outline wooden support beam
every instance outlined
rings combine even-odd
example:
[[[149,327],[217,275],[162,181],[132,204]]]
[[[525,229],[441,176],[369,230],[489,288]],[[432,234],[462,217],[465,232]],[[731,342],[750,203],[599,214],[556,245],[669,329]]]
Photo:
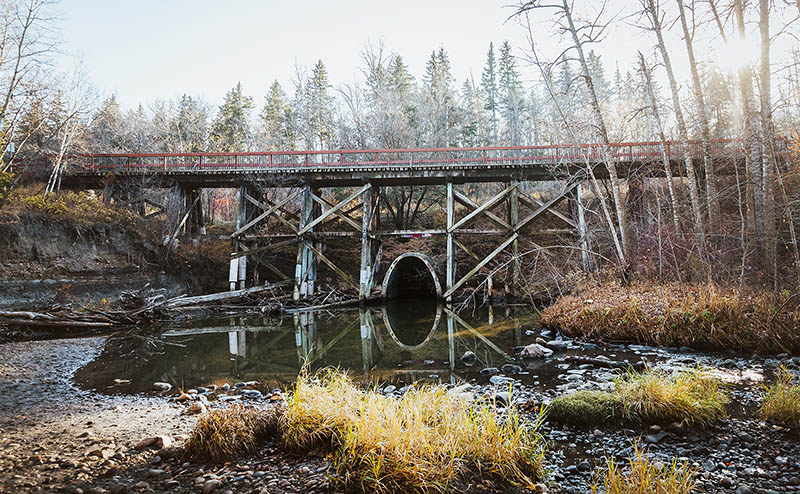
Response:
[[[451,293],[451,289],[454,283],[455,273],[455,256],[453,228],[455,216],[454,215],[454,192],[452,183],[448,181],[447,186],[446,208],[447,218],[446,262],[446,293]],[[445,294],[445,299],[447,303],[451,303],[451,297]]]
[[[511,185],[499,193],[454,224],[452,227],[448,228],[448,231],[452,231],[467,223],[494,206],[503,201],[508,194],[517,187],[517,183]]]
[[[457,246],[471,257],[477,261],[480,261],[481,259],[475,252],[470,249],[464,244],[457,239],[454,239],[454,242]],[[491,271],[485,267],[480,268],[485,271],[489,275],[491,276]]]
[[[334,214],[348,224],[360,232],[362,231],[362,226],[357,223],[356,221],[351,218],[345,213],[341,211],[336,211]],[[323,208],[323,214],[326,212],[324,208],[333,208],[333,204],[321,197],[312,194],[312,199],[320,204]],[[330,217],[329,220],[334,218]]]
[[[515,233],[510,237],[497,248],[474,267],[449,289],[445,292],[444,296],[446,299],[452,297],[453,293],[476,274],[481,268],[487,264],[514,241],[518,239],[519,233]]]
[[[298,238],[291,238],[291,239],[284,241],[279,242],[265,246],[257,248],[251,249],[247,249],[231,253],[231,259],[236,259],[245,256],[277,249],[289,245],[294,244],[298,242]]]
[[[519,222],[515,227],[515,231],[518,232],[524,228],[528,224],[557,204],[567,196],[578,184],[572,184],[563,189],[562,193],[543,205],[537,210],[527,217]]]
[[[348,283],[355,288],[359,290],[359,284],[355,282],[351,276],[342,270],[334,263],[324,255],[321,251],[314,247],[312,243],[307,243],[307,248],[311,250],[319,259],[327,265],[333,270]]]
[[[174,232],[169,239],[167,246],[169,249],[177,236],[181,229],[185,224],[197,202],[199,201],[200,195],[198,194],[190,205],[186,210],[182,218]]]
[[[276,267],[272,264],[267,261],[261,256],[257,256],[255,259],[256,263],[261,265],[278,276],[282,280],[289,280],[290,278]]]
[[[474,210],[480,206],[475,202],[473,201],[465,195],[459,192],[454,190],[454,197],[456,201]],[[489,219],[502,228],[506,229],[508,231],[512,230],[511,224],[507,222],[501,218],[490,211],[484,211],[484,215]]]
[[[302,191],[302,190],[289,195],[288,196],[271,207],[243,226],[239,228],[233,233],[231,234],[231,238],[237,237],[259,223],[265,218],[275,213],[278,209],[298,196]],[[292,228],[296,231],[295,227],[287,222]],[[250,196],[245,193],[248,198]]]
[[[277,210],[271,214],[282,224],[286,226],[290,231],[296,234],[298,227],[293,224],[289,221],[299,214],[296,212],[287,211],[283,206],[278,206]],[[258,201],[248,194],[245,194],[246,199],[264,211],[275,206],[275,204],[263,198],[263,203]]]
[[[533,210],[535,210],[545,205],[545,203],[525,194],[521,193],[519,197],[520,202],[522,202]],[[560,219],[565,222],[572,227],[577,229],[577,225],[570,218],[558,211],[553,209],[549,209],[548,212],[556,216]]]
[[[334,214],[345,206],[351,201],[359,197],[364,191],[369,190],[372,186],[368,183],[355,192],[351,194],[346,198],[309,223],[304,226],[298,231],[298,235],[302,235],[312,229],[313,227],[322,222],[328,217]]]

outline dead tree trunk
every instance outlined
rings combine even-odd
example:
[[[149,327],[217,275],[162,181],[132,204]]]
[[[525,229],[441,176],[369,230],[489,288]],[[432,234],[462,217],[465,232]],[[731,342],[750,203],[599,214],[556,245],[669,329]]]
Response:
[[[659,134],[661,155],[666,176],[672,209],[672,217],[676,234],[680,234],[679,207],[677,197],[675,192],[671,165],[666,146],[666,139],[661,118],[659,112],[650,70],[646,63],[642,53],[638,52],[641,71],[645,82],[645,88],[652,112]]]
[[[657,38],[658,46],[668,75],[680,141],[684,151],[684,161],[686,169],[687,181],[694,219],[694,228],[698,246],[701,256],[704,260],[708,261],[705,242],[705,227],[700,202],[697,183],[697,177],[692,159],[688,133],[682,110],[678,88],[663,36],[660,14],[655,0],[646,0],[645,9]]]
[[[583,46],[572,18],[571,8],[568,0],[562,0],[563,8],[563,13],[567,22],[567,28],[571,34],[581,67],[581,74],[585,82],[590,99],[596,126],[601,142],[604,161],[609,173],[612,192],[624,257],[623,262],[623,268],[628,262],[630,250],[624,205],[621,196],[621,186],[615,161],[610,153],[610,143],[605,123],[600,107],[589,68],[583,50]]]
[[[759,0],[759,27],[761,39],[760,94],[761,115],[762,151],[763,208],[764,230],[764,259],[766,271],[773,276],[773,280],[777,282],[775,270],[776,260],[776,227],[775,223],[773,153],[774,138],[772,124],[770,47],[769,20],[769,0]]]
[[[682,28],[689,61],[693,85],[693,90],[697,105],[697,114],[700,125],[701,135],[701,143],[706,184],[706,202],[709,224],[709,233],[718,233],[721,219],[720,212],[719,198],[717,192],[715,173],[711,156],[710,142],[711,138],[706,107],[694,52],[692,36],[687,23],[683,0],[677,0]]]

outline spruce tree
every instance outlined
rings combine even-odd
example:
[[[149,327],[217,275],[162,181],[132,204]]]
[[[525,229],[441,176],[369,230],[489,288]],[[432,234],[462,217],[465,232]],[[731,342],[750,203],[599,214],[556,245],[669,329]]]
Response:
[[[490,41],[489,49],[487,55],[487,60],[481,78],[481,85],[486,98],[485,109],[489,112],[492,137],[492,144],[497,145],[498,139],[498,120],[497,116],[498,108],[498,92],[496,72],[496,64],[493,45]]]
[[[243,94],[241,83],[237,83],[237,85],[227,93],[212,125],[210,133],[210,139],[213,149],[220,152],[241,152],[246,150],[250,131],[250,113],[254,106],[252,98]]]

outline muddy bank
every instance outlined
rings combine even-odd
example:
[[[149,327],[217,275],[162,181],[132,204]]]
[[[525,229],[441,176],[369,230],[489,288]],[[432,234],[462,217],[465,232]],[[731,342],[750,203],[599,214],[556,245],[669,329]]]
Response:
[[[79,223],[30,212],[23,212],[17,215],[5,214],[0,220],[0,308],[32,308],[57,303],[97,304],[116,300],[123,291],[136,290],[148,284],[153,288],[164,288],[167,296],[199,292],[224,288],[227,273],[221,262],[211,262],[194,248],[191,252],[169,252],[155,240],[158,236],[136,220],[129,224],[85,222]]]

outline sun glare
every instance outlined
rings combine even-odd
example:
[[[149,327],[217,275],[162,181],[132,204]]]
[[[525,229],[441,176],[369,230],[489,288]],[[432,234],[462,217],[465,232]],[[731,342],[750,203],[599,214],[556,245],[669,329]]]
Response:
[[[728,72],[736,72],[757,61],[760,53],[760,46],[758,42],[750,40],[735,37],[730,39],[725,43],[721,44],[716,48],[714,60],[721,69]]]

